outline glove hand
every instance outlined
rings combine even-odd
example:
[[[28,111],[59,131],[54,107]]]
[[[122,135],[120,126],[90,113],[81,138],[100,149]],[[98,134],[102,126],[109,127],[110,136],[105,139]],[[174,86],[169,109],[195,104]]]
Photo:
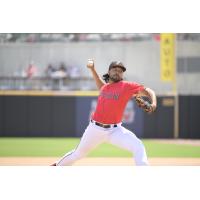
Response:
[[[146,100],[144,100],[141,96],[137,96],[136,95],[135,100],[138,106],[139,107],[145,111],[145,112],[150,113],[154,112],[156,108],[156,105],[150,103]]]

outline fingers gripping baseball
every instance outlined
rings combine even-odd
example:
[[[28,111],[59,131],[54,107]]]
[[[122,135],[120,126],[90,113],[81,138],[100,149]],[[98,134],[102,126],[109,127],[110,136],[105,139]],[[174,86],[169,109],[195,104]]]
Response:
[[[88,59],[87,66],[89,69],[93,69],[94,67],[94,60],[92,59]]]

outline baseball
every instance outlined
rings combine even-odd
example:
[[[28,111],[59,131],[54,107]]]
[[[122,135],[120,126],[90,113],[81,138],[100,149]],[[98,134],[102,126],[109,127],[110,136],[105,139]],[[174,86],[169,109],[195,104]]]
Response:
[[[92,60],[88,60],[88,64],[93,65],[94,61]]]

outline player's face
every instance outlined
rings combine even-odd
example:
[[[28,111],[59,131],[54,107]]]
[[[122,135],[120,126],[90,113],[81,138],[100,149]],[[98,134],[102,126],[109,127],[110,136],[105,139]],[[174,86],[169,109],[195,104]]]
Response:
[[[109,77],[112,82],[117,82],[122,80],[123,78],[123,72],[122,68],[118,67],[113,67],[115,68],[111,68],[108,73],[109,73]]]

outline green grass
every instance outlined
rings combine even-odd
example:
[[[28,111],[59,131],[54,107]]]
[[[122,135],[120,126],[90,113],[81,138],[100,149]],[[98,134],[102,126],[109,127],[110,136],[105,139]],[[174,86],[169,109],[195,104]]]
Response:
[[[78,144],[80,140],[79,138],[0,138],[0,157],[13,156],[30,156],[34,157],[39,156],[54,156],[59,157],[71,150],[75,148]],[[164,144],[154,140],[143,140],[145,146],[149,157],[200,157],[200,146],[185,145],[175,144]],[[91,157],[130,157],[131,153],[109,144],[103,144],[94,150],[88,155]]]
[[[200,146],[196,146],[185,144],[172,144],[162,143],[158,141],[152,140],[145,140],[143,141],[147,151],[148,156],[151,157],[193,157],[200,158]]]

